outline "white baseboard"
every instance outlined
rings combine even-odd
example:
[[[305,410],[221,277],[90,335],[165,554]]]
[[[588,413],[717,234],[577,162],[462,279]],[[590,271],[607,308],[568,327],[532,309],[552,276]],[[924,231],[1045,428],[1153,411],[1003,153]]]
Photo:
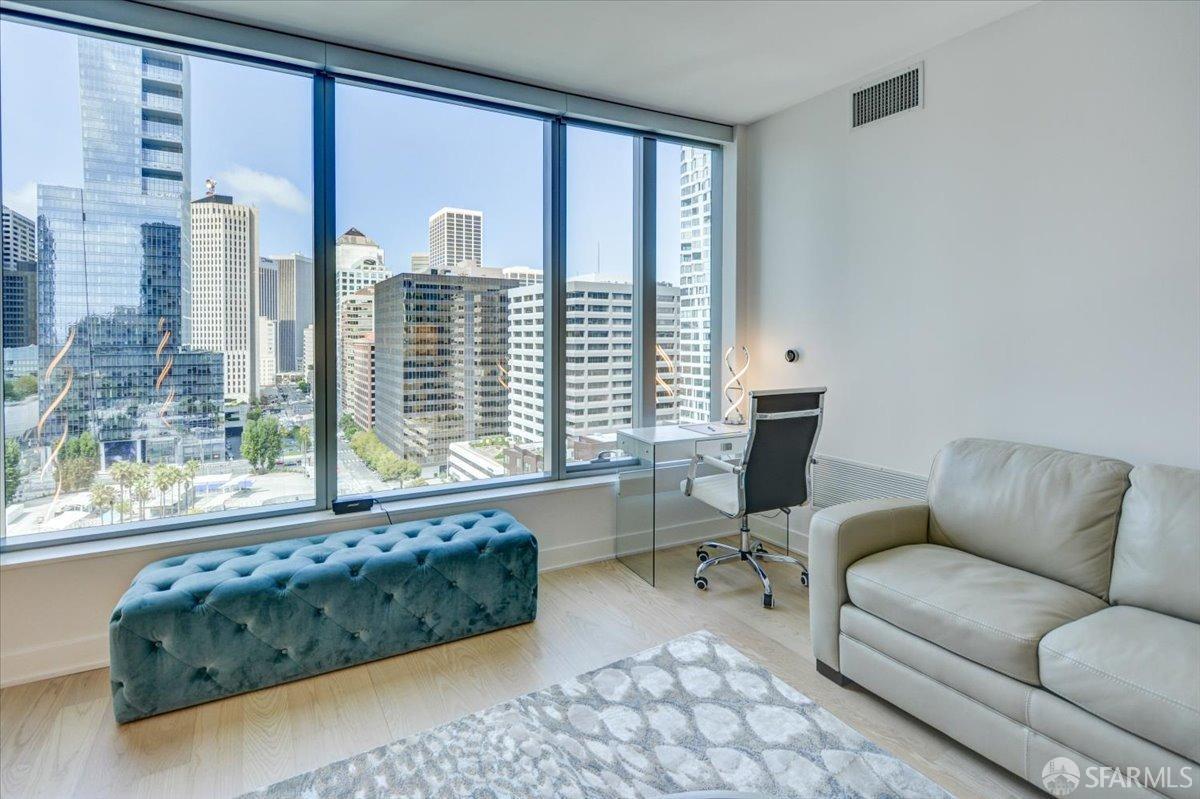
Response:
[[[0,688],[31,682],[108,666],[108,630],[99,634],[55,643],[40,647],[17,650],[0,655]]]

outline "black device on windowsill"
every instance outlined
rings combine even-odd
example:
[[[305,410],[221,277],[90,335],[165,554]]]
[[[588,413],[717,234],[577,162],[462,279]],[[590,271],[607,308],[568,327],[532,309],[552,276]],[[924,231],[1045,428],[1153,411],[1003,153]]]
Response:
[[[375,501],[374,497],[354,497],[336,500],[332,504],[333,514],[341,514],[359,512],[368,510],[374,505]]]

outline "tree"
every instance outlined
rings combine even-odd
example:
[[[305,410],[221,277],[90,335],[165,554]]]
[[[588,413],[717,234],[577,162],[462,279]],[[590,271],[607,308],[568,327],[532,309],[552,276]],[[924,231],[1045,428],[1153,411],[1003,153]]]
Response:
[[[249,422],[243,430],[241,451],[242,457],[246,459],[257,473],[264,473],[273,465],[283,451],[283,435],[278,419],[274,417],[262,417]]]
[[[122,523],[125,521],[126,516],[132,514],[132,505],[130,501],[122,499],[115,502],[114,508],[120,515],[120,519]]]
[[[23,400],[36,393],[38,388],[36,375],[27,374],[19,377],[14,380],[4,380],[4,399],[10,401],[18,402]]]
[[[101,521],[103,521],[104,513],[111,509],[117,501],[116,491],[111,484],[96,485],[91,491],[90,498],[92,506],[100,512]]]
[[[360,429],[352,414],[348,413],[344,413],[339,421],[343,434],[348,440],[353,438]]]
[[[301,394],[307,395],[311,389],[311,385],[308,381],[304,379],[300,379],[297,383],[297,387]]]
[[[138,503],[139,511],[139,519],[145,520],[145,510],[146,504],[152,496],[152,485],[149,477],[143,469],[143,473],[138,476],[133,482],[131,488],[131,494],[134,500]]]
[[[154,467],[152,474],[152,480],[155,488],[158,490],[160,498],[160,516],[166,516],[166,493],[174,486],[178,479],[177,472],[178,468],[168,464],[159,464]]]
[[[200,469],[200,462],[194,459],[190,459],[184,464],[183,469],[184,484],[189,508],[194,502],[194,487],[195,481]]]
[[[292,433],[300,448],[302,456],[307,455],[308,449],[311,443],[311,429],[306,425],[300,425],[292,429]]]
[[[68,439],[60,451],[56,464],[56,474],[64,492],[80,491],[90,487],[99,468],[99,445],[91,432],[84,432],[80,436]]]
[[[4,497],[6,503],[11,503],[20,484],[23,474],[20,462],[20,448],[15,439],[5,439],[4,460],[4,484],[5,488]]]
[[[133,462],[127,461],[119,461],[109,466],[109,476],[119,487],[122,500],[126,498],[126,492],[136,478],[138,469],[137,465]]]

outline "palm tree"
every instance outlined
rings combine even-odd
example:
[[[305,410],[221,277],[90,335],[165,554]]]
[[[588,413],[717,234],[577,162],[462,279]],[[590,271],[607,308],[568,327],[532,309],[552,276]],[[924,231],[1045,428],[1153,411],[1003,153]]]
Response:
[[[159,491],[160,505],[160,517],[166,516],[166,494],[172,487],[175,483],[174,467],[168,464],[159,464],[153,467],[152,476],[152,480],[154,487]]]
[[[300,425],[294,429],[295,438],[300,447],[302,456],[302,463],[306,460],[307,453],[311,442],[311,429],[306,425]]]
[[[125,519],[126,515],[132,513],[132,505],[128,500],[122,499],[115,503],[115,508],[120,515],[122,523]]]
[[[101,522],[103,523],[104,513],[113,507],[116,501],[116,491],[110,483],[93,486],[90,496],[91,503],[100,513]]]
[[[139,509],[139,518],[145,521],[145,512],[146,502],[152,497],[152,487],[150,479],[148,475],[143,473],[134,480],[131,487],[131,494],[138,503]]]
[[[137,467],[134,462],[126,461],[119,461],[109,466],[109,472],[111,479],[120,487],[120,499],[125,500],[126,492],[136,477]]]
[[[195,502],[194,486],[196,478],[200,469],[200,462],[194,459],[190,459],[184,465],[183,472],[188,500],[187,504],[189,508]]]

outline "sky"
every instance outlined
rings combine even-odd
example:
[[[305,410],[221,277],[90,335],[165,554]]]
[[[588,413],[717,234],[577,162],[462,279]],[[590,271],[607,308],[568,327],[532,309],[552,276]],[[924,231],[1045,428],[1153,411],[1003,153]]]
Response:
[[[445,205],[484,212],[484,266],[543,266],[543,209],[542,122],[536,119],[340,83],[335,95],[337,229],[358,228],[381,244],[392,272],[407,271],[411,253],[427,251],[428,217]],[[205,178],[215,178],[218,192],[259,207],[261,255],[312,251],[312,86],[308,77],[192,56],[190,118],[192,196],[203,196]],[[80,186],[82,179],[76,35],[6,21],[0,24],[0,178],[4,204],[34,218],[37,183]],[[624,135],[569,127],[567,142],[567,273],[632,275],[633,139]],[[679,146],[658,145],[658,278],[677,283],[679,258]]]

